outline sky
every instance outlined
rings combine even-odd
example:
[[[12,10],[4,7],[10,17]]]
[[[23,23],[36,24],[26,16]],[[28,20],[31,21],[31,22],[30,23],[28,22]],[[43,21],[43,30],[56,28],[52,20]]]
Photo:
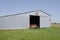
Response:
[[[51,16],[52,22],[55,22],[60,23],[60,17],[59,19],[60,15],[60,0],[0,0],[0,16],[9,15],[18,13],[22,13],[30,11],[40,10],[44,10],[43,11],[48,13],[49,14],[53,16]]]

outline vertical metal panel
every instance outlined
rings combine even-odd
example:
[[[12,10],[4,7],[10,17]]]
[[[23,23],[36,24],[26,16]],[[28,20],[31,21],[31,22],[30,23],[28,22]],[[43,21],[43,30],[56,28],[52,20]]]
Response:
[[[39,11],[40,19],[40,28],[47,27],[51,27],[51,25],[50,16],[48,15],[43,12]]]
[[[41,16],[40,19],[40,24],[41,28],[46,27],[50,27],[50,23],[49,18],[48,16]]]
[[[29,19],[27,15],[17,15],[15,16],[3,17],[3,27],[2,25],[3,29],[19,29],[28,28],[28,19]]]

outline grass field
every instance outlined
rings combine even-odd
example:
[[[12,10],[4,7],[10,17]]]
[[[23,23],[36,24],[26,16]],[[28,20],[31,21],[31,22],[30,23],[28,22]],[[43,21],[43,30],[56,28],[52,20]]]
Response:
[[[52,27],[60,27],[60,23],[55,23],[57,24],[52,24]]]
[[[60,28],[52,27],[51,28],[47,28],[35,29],[19,29],[17,30],[18,29],[14,30],[0,30],[0,40],[60,40]]]

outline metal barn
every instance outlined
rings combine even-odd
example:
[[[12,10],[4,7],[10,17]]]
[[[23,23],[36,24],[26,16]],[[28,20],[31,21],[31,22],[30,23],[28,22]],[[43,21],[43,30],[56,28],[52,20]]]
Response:
[[[51,27],[51,15],[41,10],[35,10],[37,11],[33,11],[22,13],[14,14],[10,15],[0,16],[0,29],[25,29],[30,28],[31,23],[32,24],[36,24],[39,28],[50,27]]]

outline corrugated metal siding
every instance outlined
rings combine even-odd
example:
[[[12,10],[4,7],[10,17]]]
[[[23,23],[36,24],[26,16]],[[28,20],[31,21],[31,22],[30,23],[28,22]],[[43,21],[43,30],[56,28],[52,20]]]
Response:
[[[29,14],[17,15],[14,16],[2,17],[2,28],[0,29],[20,29],[29,28],[29,15],[34,15],[36,13],[31,13]]]
[[[40,28],[46,27],[50,27],[51,25],[50,26],[51,22],[49,18],[50,18],[50,16],[40,11],[38,12],[40,16]]]
[[[40,17],[40,24],[41,28],[46,27],[50,27],[50,23],[49,18],[48,16],[43,16],[45,17],[41,16]]]
[[[3,17],[3,22],[2,29],[19,29],[28,28],[28,19],[29,19],[27,15],[17,15],[15,16]]]
[[[1,26],[0,29],[25,29],[25,28],[29,28],[30,25],[29,25],[29,22],[30,21],[29,18],[30,18],[30,15],[35,15],[36,12],[28,13],[27,14],[21,14],[21,15],[20,14],[19,15],[12,15],[12,16],[4,16],[2,18],[0,21],[2,21],[2,23],[0,22],[0,25]],[[40,11],[38,12],[40,17],[40,28],[43,28],[43,27],[49,27],[51,23],[50,23],[50,21],[49,21],[49,16]],[[2,25],[1,25],[2,24]]]

